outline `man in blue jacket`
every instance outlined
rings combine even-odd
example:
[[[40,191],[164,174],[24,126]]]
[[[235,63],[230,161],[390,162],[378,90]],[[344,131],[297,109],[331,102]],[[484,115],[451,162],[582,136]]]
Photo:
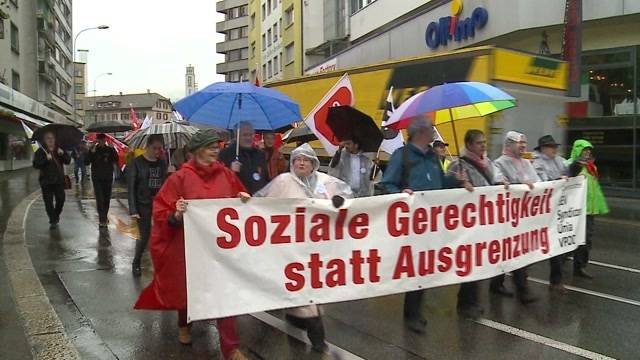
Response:
[[[405,146],[396,150],[392,155],[381,182],[387,192],[392,193],[404,192],[410,194],[416,191],[436,190],[463,186],[470,191],[474,190],[472,186],[462,175],[445,176],[438,156],[430,145],[434,138],[435,133],[432,121],[429,117],[423,115],[413,118],[407,129],[409,140]],[[405,293],[404,315],[408,329],[417,333],[424,333],[427,320],[419,313],[422,302],[423,290],[409,292]]]

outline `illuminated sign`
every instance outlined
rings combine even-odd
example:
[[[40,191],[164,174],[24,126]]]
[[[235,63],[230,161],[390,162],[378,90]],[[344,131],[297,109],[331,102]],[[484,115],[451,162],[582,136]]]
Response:
[[[454,0],[451,7],[453,16],[441,17],[438,22],[431,22],[427,27],[425,34],[426,45],[431,49],[434,50],[441,46],[446,46],[449,41],[454,41],[459,42],[475,36],[475,31],[484,27],[488,21],[488,11],[482,7],[478,7],[474,9],[470,17],[462,19],[460,17],[463,8],[461,0]]]

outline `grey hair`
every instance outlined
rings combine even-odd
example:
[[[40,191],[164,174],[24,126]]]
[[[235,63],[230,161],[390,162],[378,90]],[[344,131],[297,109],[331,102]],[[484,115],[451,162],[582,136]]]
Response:
[[[252,132],[255,131],[253,124],[251,122],[242,120],[235,125],[234,134],[235,135],[237,136],[238,132],[243,128],[247,129],[247,128],[251,130]]]
[[[407,132],[410,139],[411,138],[425,130],[433,128],[433,123],[431,118],[425,114],[421,114],[413,118],[410,122],[407,128]]]

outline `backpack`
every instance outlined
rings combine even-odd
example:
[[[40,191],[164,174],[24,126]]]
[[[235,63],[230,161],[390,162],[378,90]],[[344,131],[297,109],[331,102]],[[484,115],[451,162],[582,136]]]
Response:
[[[411,166],[409,159],[409,150],[406,145],[402,147],[401,180],[400,187],[402,189],[407,188],[410,174]],[[390,194],[390,193],[383,184],[379,182],[374,185],[374,195],[381,195]]]

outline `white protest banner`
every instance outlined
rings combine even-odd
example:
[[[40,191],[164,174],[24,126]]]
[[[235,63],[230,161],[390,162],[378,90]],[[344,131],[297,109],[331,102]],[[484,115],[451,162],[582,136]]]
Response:
[[[585,241],[585,213],[586,185],[583,176],[569,179],[535,184],[533,191],[524,185],[513,185],[507,190],[499,186],[479,188],[470,193],[463,189],[457,189],[397,194],[349,200],[339,209],[334,208],[330,200],[255,198],[243,204],[239,199],[191,200],[184,220],[187,273],[188,311],[190,321],[230,316],[274,309],[360,299],[489,278],[573,250]]]

